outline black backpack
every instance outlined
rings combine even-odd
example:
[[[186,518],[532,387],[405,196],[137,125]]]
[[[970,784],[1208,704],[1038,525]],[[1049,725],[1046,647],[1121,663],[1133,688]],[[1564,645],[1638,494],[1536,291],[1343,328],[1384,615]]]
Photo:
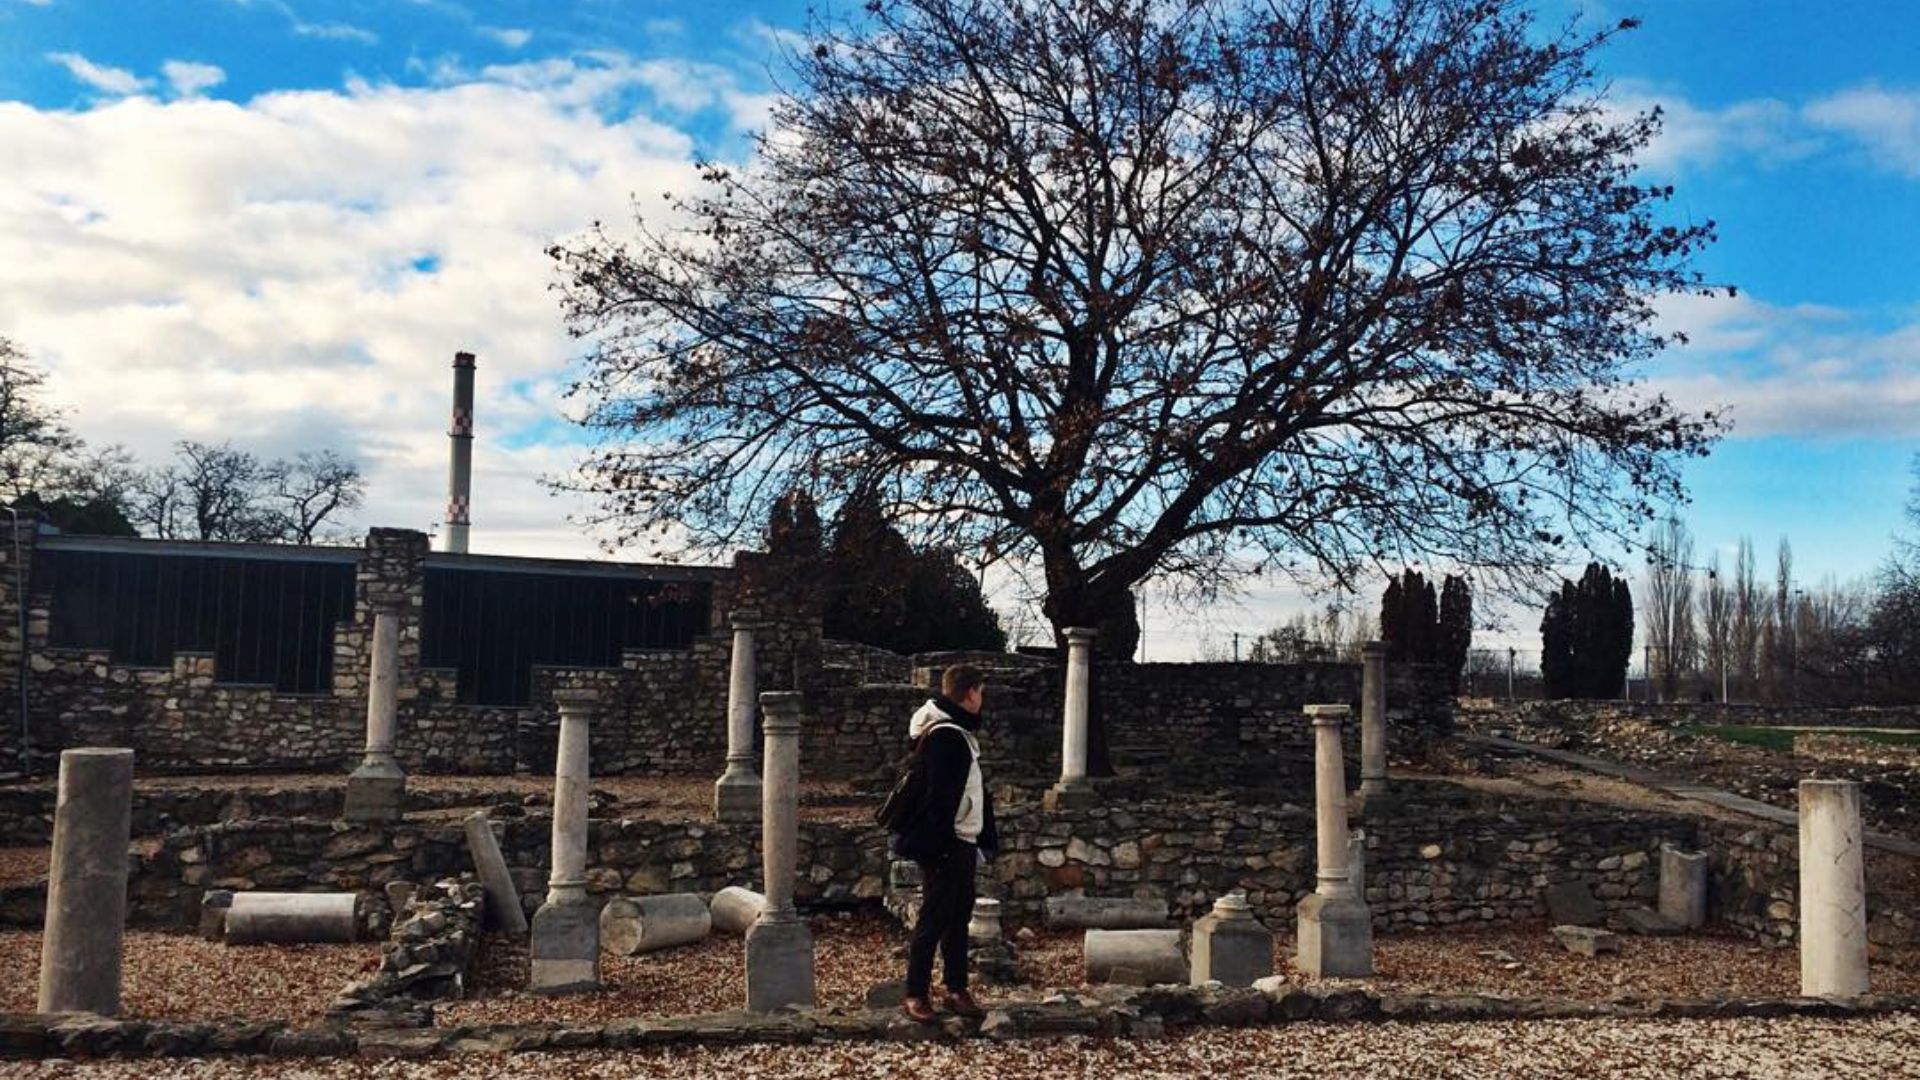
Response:
[[[904,834],[911,830],[924,808],[927,796],[926,765],[924,746],[928,736],[939,727],[948,725],[934,724],[921,734],[901,768],[900,775],[888,796],[875,812],[874,819],[877,824],[895,834]]]

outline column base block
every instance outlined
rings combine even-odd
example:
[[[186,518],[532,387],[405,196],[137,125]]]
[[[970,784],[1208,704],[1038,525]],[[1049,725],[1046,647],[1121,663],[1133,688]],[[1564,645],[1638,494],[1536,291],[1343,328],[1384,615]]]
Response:
[[[356,822],[398,822],[404,816],[406,778],[398,766],[389,764],[363,764],[348,776],[342,814],[344,820]]]
[[[1371,917],[1366,904],[1357,898],[1344,897],[1334,898],[1315,893],[1297,904],[1297,969],[1312,978],[1360,978],[1373,976]]]
[[[749,928],[746,937],[746,964],[747,1012],[767,1013],[790,1007],[813,1008],[815,1004],[814,968],[814,943],[805,921],[769,921],[762,919]]]
[[[1044,808],[1048,810],[1065,810],[1090,808],[1098,804],[1099,799],[1097,790],[1092,783],[1083,780],[1072,782],[1063,781],[1055,784],[1046,792],[1043,802]]]
[[[600,988],[600,953],[598,912],[590,901],[543,904],[535,913],[531,926],[529,988],[536,992],[551,994],[593,991]]]
[[[1253,919],[1225,920],[1210,914],[1195,921],[1191,941],[1191,983],[1197,986],[1214,979],[1228,987],[1250,987],[1257,980],[1273,974],[1273,935],[1259,922]]]
[[[763,790],[761,778],[751,773],[744,773],[733,776],[724,775],[715,783],[714,819],[719,822],[740,823],[755,823],[761,819]]]

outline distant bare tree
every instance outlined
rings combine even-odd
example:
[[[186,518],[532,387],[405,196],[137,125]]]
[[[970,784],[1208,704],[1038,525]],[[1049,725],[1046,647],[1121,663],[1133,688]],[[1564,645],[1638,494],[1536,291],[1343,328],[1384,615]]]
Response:
[[[357,466],[332,450],[302,451],[291,462],[276,462],[266,471],[271,487],[270,502],[280,517],[282,538],[294,543],[313,544],[327,524],[346,512],[357,508],[364,502],[365,482]]]
[[[1768,626],[1770,637],[1766,644],[1769,693],[1773,701],[1797,701],[1797,617],[1793,581],[1793,555],[1789,540],[1783,535],[1779,540],[1776,553],[1776,573],[1771,617]]]
[[[1742,693],[1750,698],[1756,694],[1767,611],[1762,593],[1756,577],[1757,567],[1751,538],[1742,536],[1735,562],[1732,600],[1733,606],[1730,647]]]
[[[0,499],[12,502],[30,493],[48,495],[63,467],[69,464],[84,444],[66,425],[61,411],[44,402],[45,373],[33,366],[24,350],[8,339],[0,337]]]
[[[362,503],[365,485],[357,466],[332,451],[302,452],[292,460],[265,461],[228,443],[213,445],[185,439],[176,444],[176,461],[138,473],[131,484],[130,519],[146,534],[159,538],[215,541],[314,543],[326,525]]]
[[[1722,698],[1726,681],[1724,677],[1732,666],[1732,634],[1734,602],[1734,585],[1721,574],[1719,553],[1716,549],[1708,559],[1706,588],[1699,597],[1699,624],[1702,629],[1702,656],[1705,676],[1713,686],[1716,699]]]
[[[1652,667],[1660,682],[1663,701],[1679,697],[1682,677],[1693,670],[1697,641],[1694,617],[1694,545],[1690,531],[1676,514],[1670,514],[1657,525],[1648,544],[1648,563],[1644,629]]]

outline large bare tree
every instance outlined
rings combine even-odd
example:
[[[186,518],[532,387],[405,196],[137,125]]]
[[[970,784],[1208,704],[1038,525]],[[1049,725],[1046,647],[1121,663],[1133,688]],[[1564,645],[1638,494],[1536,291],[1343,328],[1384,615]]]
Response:
[[[1442,558],[1496,583],[1542,572],[1600,537],[1624,538],[1679,488],[1675,458],[1704,450],[1717,426],[1633,385],[1633,368],[1669,343],[1653,328],[1652,296],[1707,287],[1688,265],[1712,224],[1669,220],[1669,190],[1636,183],[1632,162],[1660,121],[1609,109],[1591,67],[1595,51],[1621,28],[1540,27],[1512,0],[875,0],[853,24],[817,23],[750,164],[705,166],[700,189],[646,202],[673,212],[555,246],[564,314],[591,349],[579,390],[600,440],[577,477],[625,540],[682,529],[696,548],[731,544],[778,493],[801,486],[828,503],[871,491],[915,539],[1043,570],[1046,614],[1056,627],[1095,624],[1148,577],[1206,592],[1270,568],[1351,586],[1365,569]]]

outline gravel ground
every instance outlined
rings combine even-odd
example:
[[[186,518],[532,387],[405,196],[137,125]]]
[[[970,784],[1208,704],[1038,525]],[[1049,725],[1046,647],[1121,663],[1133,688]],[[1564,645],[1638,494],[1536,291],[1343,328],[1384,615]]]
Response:
[[[10,1075],[35,1080],[71,1076],[142,1080],[296,1077],[316,1080],[539,1077],[598,1078],[657,1077],[728,1080],[926,1075],[1023,1080],[1032,1077],[1308,1077],[1325,1080],[1445,1077],[1466,1080],[1577,1076],[1651,1080],[1671,1078],[1920,1078],[1920,1017],[1895,1016],[1851,1021],[1799,1019],[1672,1022],[1640,1021],[1402,1025],[1392,1024],[1292,1024],[1258,1029],[1212,1030],[1161,1041],[1065,1040],[947,1045],[852,1044],[521,1055],[495,1058],[461,1057],[422,1062],[346,1060],[301,1061],[248,1059],[12,1063]]]
[[[1621,993],[1650,996],[1789,995],[1798,991],[1797,951],[1753,946],[1733,938],[1622,938],[1623,952],[1591,959],[1565,953],[1541,926],[1484,931],[1384,936],[1377,943],[1378,977],[1365,983],[1382,991],[1602,998]],[[306,1021],[318,1018],[340,988],[377,964],[377,944],[236,949],[188,936],[133,931],[126,936],[126,1014],[146,1018],[201,1019],[238,1015]],[[717,934],[702,944],[639,957],[603,957],[604,993],[553,998],[525,992],[526,945],[492,937],[482,958],[472,999],[440,1005],[438,1024],[550,1021],[603,1022],[625,1017],[681,1015],[737,1009],[743,1000],[743,939]],[[860,915],[815,916],[817,995],[822,1007],[859,1007],[870,987],[902,977],[905,934],[888,916]],[[1080,934],[1039,930],[1021,942],[1021,986],[982,988],[982,999],[1040,997],[1047,989],[1083,986]],[[31,1011],[37,978],[38,933],[0,931],[0,1011]],[[1885,993],[1920,993],[1920,953],[1882,951],[1875,957],[1874,990]],[[1289,941],[1277,943],[1275,971],[1290,972]]]
[[[232,948],[191,936],[129,931],[124,943],[122,1011],[124,1016],[151,1019],[206,1020],[235,1016],[309,1022],[320,1019],[341,987],[378,967],[379,949],[375,943]],[[33,1012],[37,993],[40,937],[38,932],[0,931],[0,1012]]]
[[[1754,946],[1737,939],[1707,937],[1659,938],[1622,937],[1622,953],[1590,959],[1565,952],[1542,926],[1485,931],[1385,936],[1376,943],[1378,977],[1364,984],[1386,991],[1604,998],[1616,994],[1693,998],[1721,995],[1792,995],[1799,988],[1798,952]],[[603,1022],[621,1017],[675,1015],[736,1009],[743,1000],[743,944],[740,938],[716,936],[699,945],[633,958],[602,957],[607,993],[555,998],[525,993],[525,946],[491,941],[472,999],[439,1007],[439,1024],[534,1021]],[[817,999],[822,1007],[859,1006],[870,986],[902,977],[904,966],[896,954],[906,934],[885,916],[815,917]],[[1080,934],[1048,931],[1034,933],[1021,947],[1022,986],[982,989],[982,998],[1040,996],[1041,990],[1083,986]],[[1920,993],[1920,954],[1883,952],[1875,958],[1874,989],[1886,993]],[[1276,972],[1290,972],[1289,940],[1276,943]]]

